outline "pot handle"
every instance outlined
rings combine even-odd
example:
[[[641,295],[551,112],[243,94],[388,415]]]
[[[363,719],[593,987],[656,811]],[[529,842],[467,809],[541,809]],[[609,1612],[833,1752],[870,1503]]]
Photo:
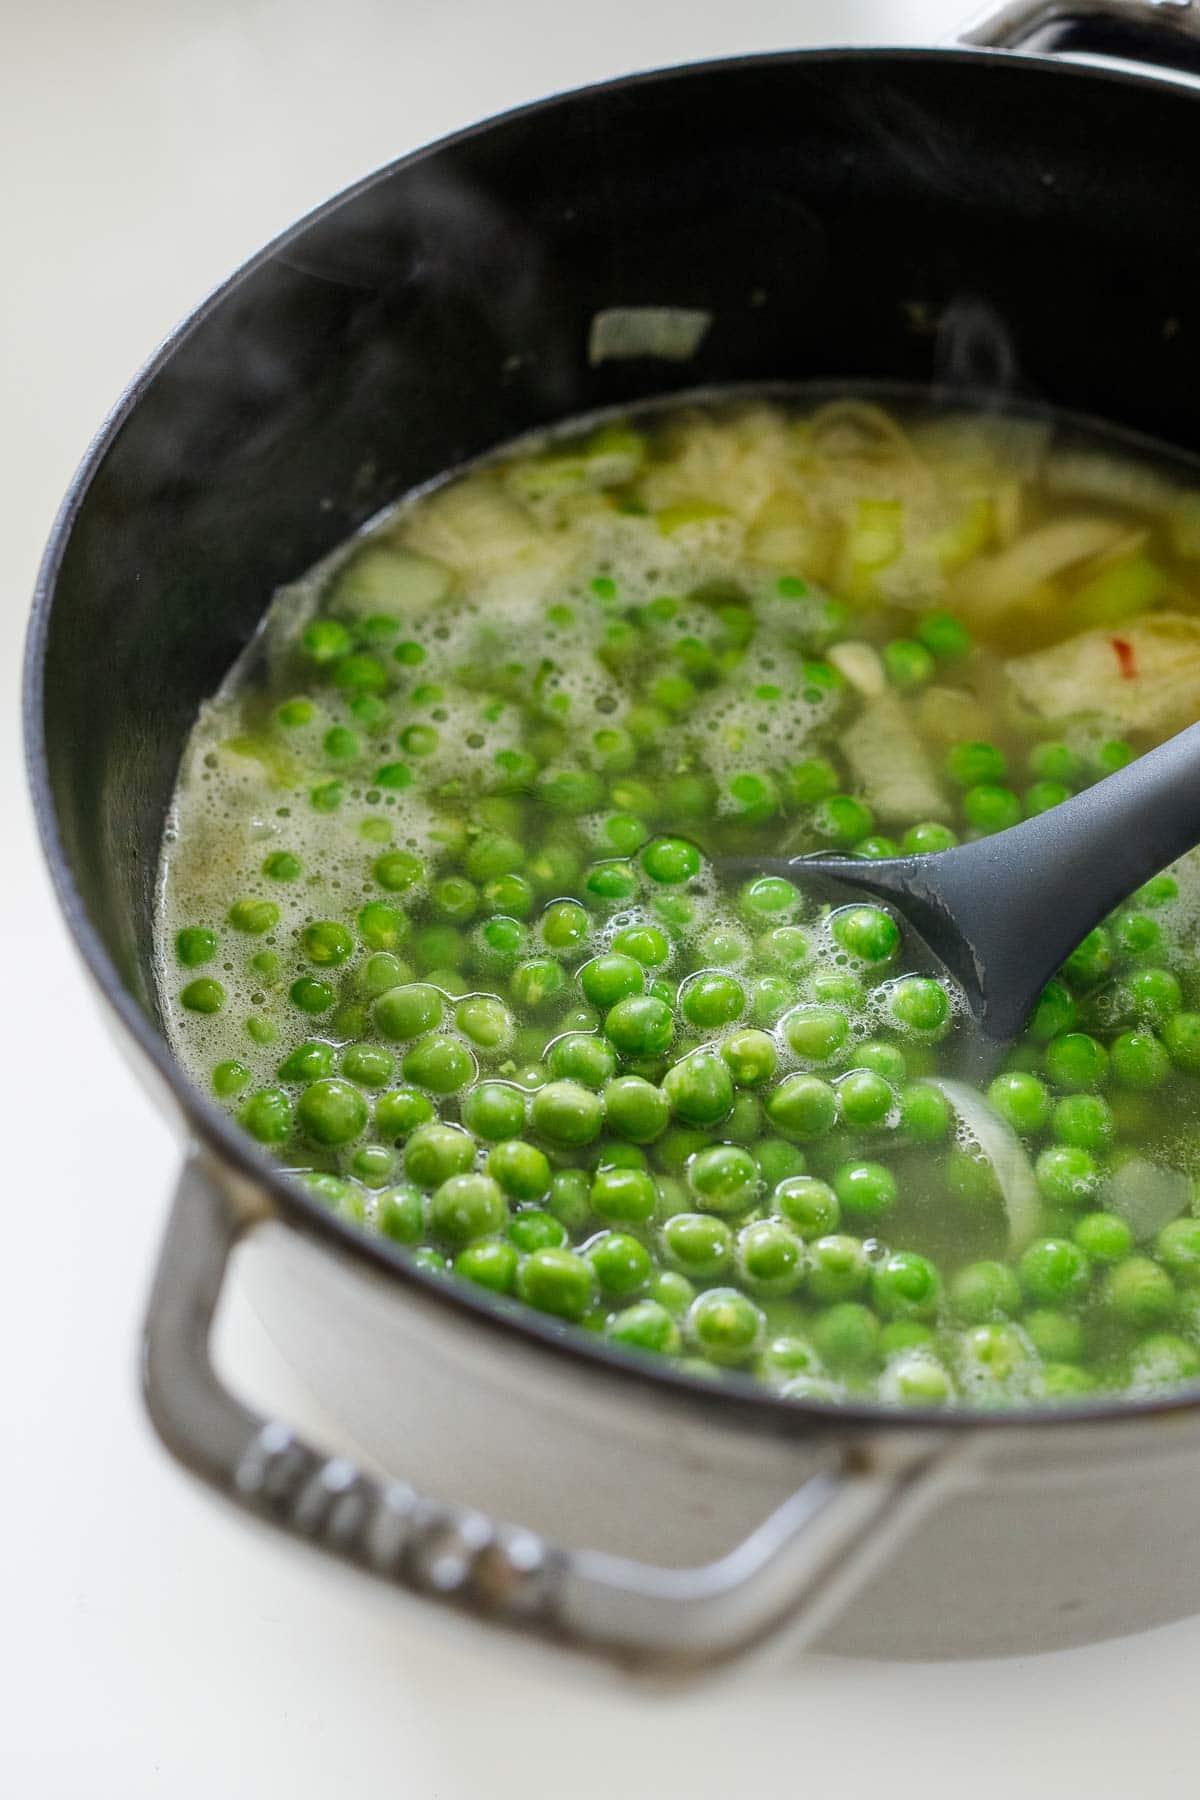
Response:
[[[239,1210],[219,1172],[198,1152],[185,1167],[175,1196],[149,1305],[143,1345],[143,1387],[152,1422],[169,1451],[196,1475],[253,1514],[371,1574],[495,1621],[629,1661],[655,1665],[697,1666],[724,1662],[785,1626],[804,1642],[837,1613],[897,1538],[944,1487],[952,1436],[927,1434],[885,1465],[841,1450],[731,1553],[705,1566],[681,1569],[651,1566],[593,1551],[554,1549],[528,1530],[494,1522],[479,1512],[419,1496],[404,1482],[377,1478],[342,1456],[328,1456],[276,1420],[258,1415],[225,1387],[210,1358],[210,1331],[232,1250],[261,1216]]]
[[[1026,47],[1036,50],[1099,53],[1126,60],[1153,63],[1195,74],[1200,66],[1200,9],[1189,0],[1001,0],[951,34],[949,43],[968,47],[1015,50]]]

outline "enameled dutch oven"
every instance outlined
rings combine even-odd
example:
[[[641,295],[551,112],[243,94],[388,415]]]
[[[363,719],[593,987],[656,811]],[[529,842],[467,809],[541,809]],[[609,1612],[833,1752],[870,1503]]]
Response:
[[[885,380],[1032,397],[1200,450],[1200,246],[1195,197],[1200,98],[1185,79],[1129,72],[1131,57],[1187,71],[1200,66],[1200,20],[1179,0],[1010,5],[945,50],[825,52],[758,57],[635,77],[536,105],[459,134],[375,174],[278,239],[190,317],[118,402],[65,500],[40,573],[27,665],[28,756],[43,840],[66,916],[95,979],[189,1143],[147,1321],[144,1372],[151,1417],[175,1456],[247,1509],[384,1579],[560,1640],[654,1662],[712,1663],[777,1630],[858,1653],[940,1655],[1043,1649],[1154,1624],[1200,1608],[1200,1402],[1193,1395],[981,1419],[790,1403],[733,1377],[716,1385],[624,1360],[600,1343],[423,1273],[292,1186],[173,1063],[157,1015],[149,961],[158,846],[182,745],[198,709],[252,633],[270,597],[403,491],[525,430],[650,395],[730,382]],[[227,1391],[209,1356],[210,1323],[235,1245],[276,1339],[363,1452],[361,1461],[325,1456]],[[1105,70],[1010,50],[1066,46],[1124,57]],[[428,1480],[455,1503],[419,1497]]]

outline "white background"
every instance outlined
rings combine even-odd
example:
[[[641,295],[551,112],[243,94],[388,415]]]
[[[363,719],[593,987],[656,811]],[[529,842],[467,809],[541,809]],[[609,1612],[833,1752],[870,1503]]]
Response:
[[[1194,1795],[1200,1622],[1074,1653],[993,1664],[902,1666],[812,1658],[693,1690],[646,1691],[564,1656],[516,1645],[324,1567],[249,1529],[179,1475],[152,1441],[135,1396],[135,1335],[178,1150],[112,1047],[61,928],[35,848],[20,772],[16,688],[27,595],[53,510],[90,433],[137,363],[198,296],[297,213],[409,146],[546,90],[671,61],[807,43],[931,41],[957,21],[960,0],[736,0],[612,0],[587,8],[559,0],[5,0],[0,6],[0,146],[5,218],[0,280],[0,616],[6,681],[0,827],[0,1127],[4,1134],[0,1276],[0,1793],[19,1798],[326,1796],[343,1790],[424,1800],[722,1798],[745,1793],[948,1797]],[[245,1318],[234,1333],[242,1362],[270,1376],[270,1352]]]

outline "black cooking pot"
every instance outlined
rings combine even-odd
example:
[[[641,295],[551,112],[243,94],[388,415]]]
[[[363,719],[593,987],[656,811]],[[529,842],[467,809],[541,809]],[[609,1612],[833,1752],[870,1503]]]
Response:
[[[1120,1464],[1170,1445],[1153,1550],[1131,1569],[1128,1604],[1078,1618],[1077,1637],[1200,1605],[1172,1543],[1192,1517],[1199,1439],[1194,1403],[1175,1400],[976,1423],[789,1404],[736,1379],[712,1388],[673,1371],[651,1372],[531,1315],[502,1314],[473,1290],[427,1277],[293,1187],[180,1072],[164,1044],[150,968],[158,845],[182,747],[197,712],[252,633],[270,597],[402,492],[520,432],[649,395],[730,382],[875,380],[1032,398],[1200,450],[1200,236],[1193,221],[1200,115],[1194,91],[1157,79],[964,49],[765,56],[633,78],[527,108],[444,141],[372,176],[280,238],[191,316],[117,404],[66,499],[41,569],[29,646],[26,701],[31,780],[44,843],[65,913],[93,973],[196,1146],[173,1216],[148,1328],[147,1383],[154,1420],[182,1460],[253,1508],[392,1578],[591,1642],[699,1657],[722,1654],[805,1605],[812,1624],[842,1604],[866,1565],[859,1550],[943,1503],[951,1467],[987,1483],[995,1443],[1028,1460],[1032,1485],[1004,1529],[1028,1542],[1036,1482],[1069,1466],[1086,1497],[1096,1575],[1106,1562],[1103,1495]],[[540,1541],[325,1459],[224,1392],[206,1358],[208,1327],[232,1243],[265,1220],[309,1272],[292,1279],[288,1315],[344,1337],[356,1316],[422,1355],[435,1343],[478,1383],[519,1378],[593,1437],[639,1419],[643,1437],[681,1445],[714,1486],[738,1457],[800,1493],[730,1559],[686,1574],[546,1549]],[[974,36],[1005,44],[1033,32],[1187,65],[1198,43],[1187,6],[1090,2],[1061,17],[1043,6],[1009,8]],[[1041,1641],[1066,1641],[1050,1614],[1091,1580],[1084,1565],[1006,1577],[998,1532],[989,1592],[962,1551],[961,1611],[991,1610],[991,1635],[934,1623],[915,1647],[1010,1647],[1031,1634],[996,1626],[1000,1589]],[[876,1610],[873,1647],[899,1644],[884,1598]],[[333,1270],[340,1285],[333,1310],[310,1295]],[[940,1571],[955,1555],[943,1520]]]

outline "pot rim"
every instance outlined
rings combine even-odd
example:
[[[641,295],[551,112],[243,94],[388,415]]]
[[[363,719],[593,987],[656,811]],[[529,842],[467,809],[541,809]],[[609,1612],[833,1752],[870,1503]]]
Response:
[[[767,52],[642,71],[554,94],[484,118],[388,162],[309,210],[236,268],[171,329],[126,386],[95,432],[57,510],[37,573],[25,649],[21,699],[26,770],[40,841],[60,908],[89,974],[144,1061],[161,1079],[195,1143],[214,1154],[222,1168],[248,1179],[270,1196],[272,1215],[366,1269],[416,1290],[457,1318],[555,1356],[588,1379],[670,1402],[709,1422],[795,1437],[992,1429],[1023,1430],[1147,1421],[1200,1411],[1200,1382],[1163,1396],[984,1412],[784,1399],[746,1376],[729,1373],[717,1381],[624,1354],[589,1333],[565,1328],[528,1308],[503,1305],[469,1282],[453,1282],[410,1263],[402,1248],[339,1219],[286,1174],[189,1079],[161,1034],[138,1005],[90,918],[63,843],[50,780],[44,705],[46,648],[59,574],[77,517],[85,504],[93,479],[128,418],[181,344],[247,280],[316,225],[394,174],[518,120],[554,112],[595,94],[654,89],[672,81],[793,64],[932,61],[1018,67],[1026,73],[1151,88],[1162,98],[1163,77],[986,49],[871,46]],[[1174,93],[1195,98],[1195,91],[1177,83]]]

